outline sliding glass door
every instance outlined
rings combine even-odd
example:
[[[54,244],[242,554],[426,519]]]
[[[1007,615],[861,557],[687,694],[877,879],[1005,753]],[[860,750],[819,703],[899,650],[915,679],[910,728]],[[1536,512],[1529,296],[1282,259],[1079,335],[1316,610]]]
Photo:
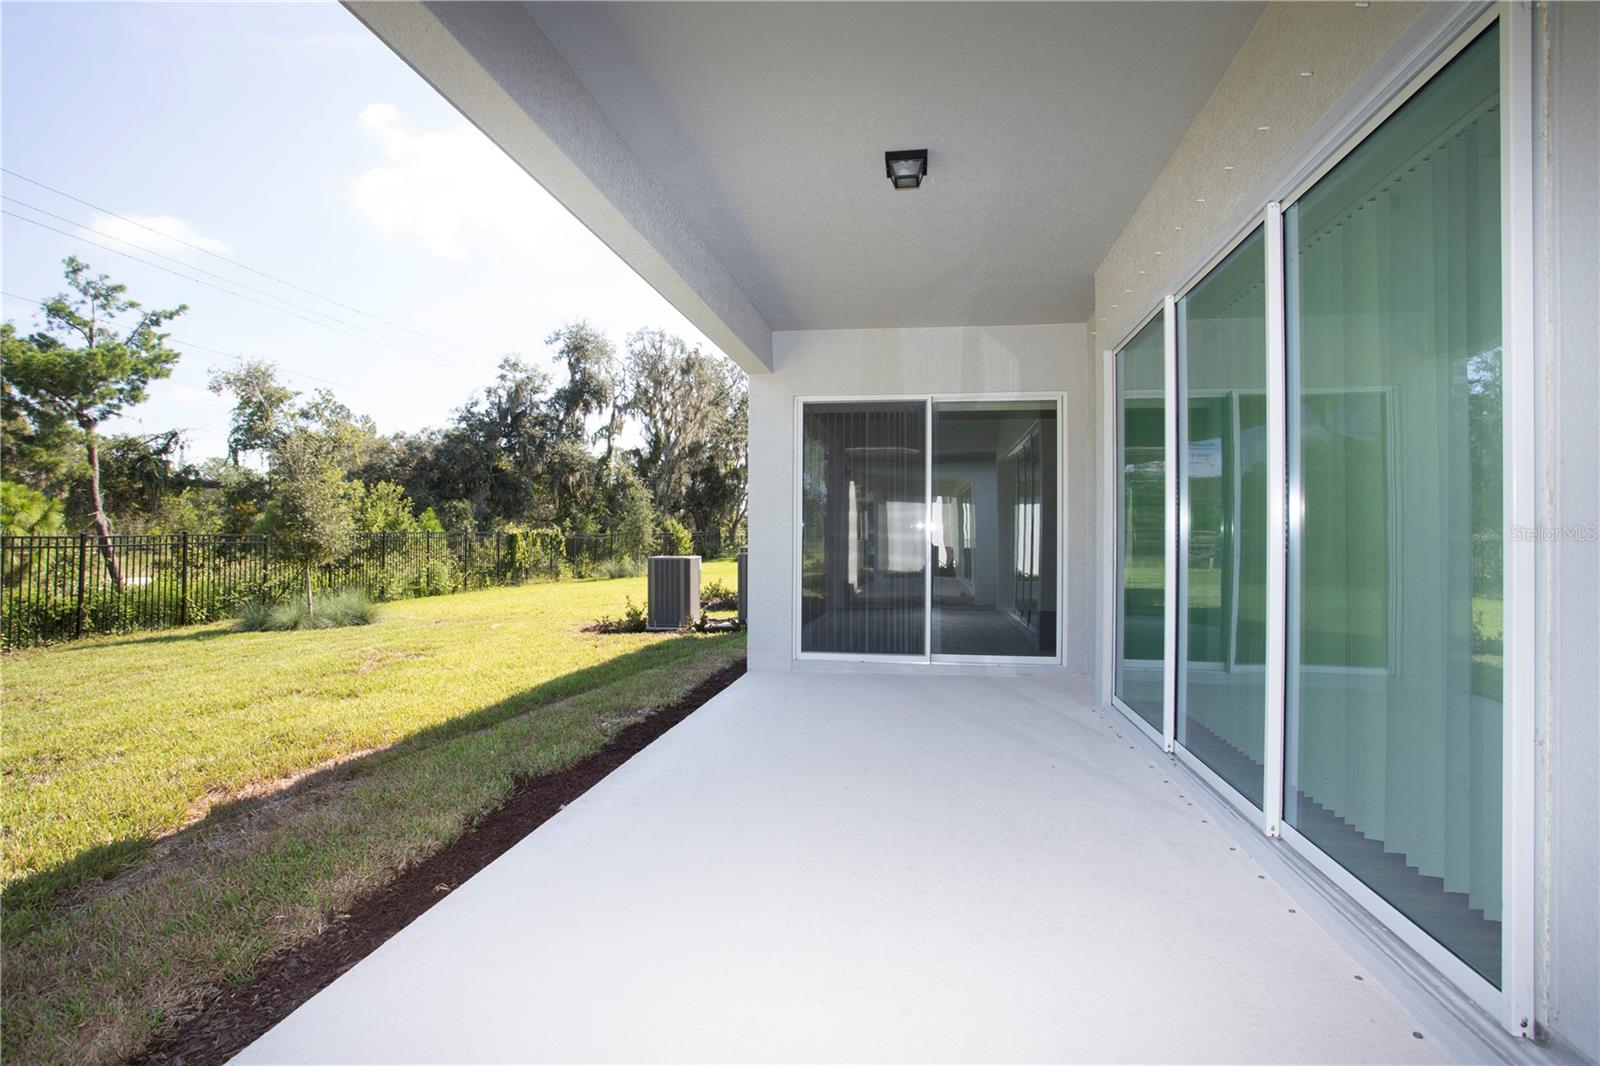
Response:
[[[1112,690],[1123,711],[1158,732],[1179,757],[1388,923],[1431,962],[1483,1002],[1530,985],[1504,962],[1516,946],[1501,930],[1509,916],[1507,776],[1506,589],[1504,472],[1517,453],[1506,442],[1505,379],[1520,368],[1504,361],[1502,252],[1501,29],[1493,19],[1294,196],[1264,206],[1262,220],[1183,286],[1114,356],[1115,626]]]
[[[1165,595],[1167,534],[1165,353],[1164,316],[1157,314],[1116,356],[1117,609],[1114,696],[1158,732],[1164,729],[1164,661],[1166,653]]]
[[[1264,790],[1267,530],[1266,339],[1266,265],[1263,230],[1255,229],[1177,303],[1179,410],[1180,505],[1178,667],[1176,741],[1256,807],[1261,808]]]
[[[923,401],[807,404],[803,410],[802,445],[799,650],[808,653],[921,658],[925,653],[926,571],[928,556],[923,528],[926,504],[926,406]]]
[[[1288,209],[1285,215],[1291,488],[1288,684],[1285,818],[1301,835],[1497,987],[1501,972],[1502,750],[1502,454],[1498,30],[1491,27]]]
[[[1055,401],[984,401],[940,401],[933,404],[933,502],[930,535],[933,552],[932,649],[936,658],[1053,658],[1057,656],[1058,516],[1057,414]]]
[[[973,661],[1059,661],[1061,655],[1059,511],[1060,452],[1058,399],[929,399],[804,402],[801,413],[799,654],[808,656]]]

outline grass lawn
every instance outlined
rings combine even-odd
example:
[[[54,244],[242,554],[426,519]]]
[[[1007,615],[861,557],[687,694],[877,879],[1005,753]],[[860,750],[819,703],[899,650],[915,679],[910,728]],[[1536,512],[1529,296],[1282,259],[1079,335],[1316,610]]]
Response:
[[[22,652],[4,657],[0,870],[5,882],[4,1057],[18,1061],[114,1062],[136,1052],[161,1025],[191,1008],[207,987],[243,978],[259,959],[320,930],[344,906],[406,864],[444,845],[503,796],[517,776],[570,766],[647,708],[671,703],[702,679],[743,655],[743,635],[593,634],[582,629],[602,614],[621,615],[627,597],[644,600],[644,578],[539,584],[386,604],[375,625],[323,631],[239,633],[222,624]],[[707,563],[704,579],[735,583],[733,562]]]

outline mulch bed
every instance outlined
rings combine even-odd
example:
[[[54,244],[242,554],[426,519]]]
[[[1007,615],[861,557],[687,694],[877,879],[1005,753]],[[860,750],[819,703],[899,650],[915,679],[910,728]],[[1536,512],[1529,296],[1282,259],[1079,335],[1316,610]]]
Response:
[[[341,919],[314,938],[262,961],[245,984],[219,993],[196,1014],[155,1043],[132,1062],[168,1066],[201,1066],[225,1062],[475,874],[743,674],[746,666],[742,661],[705,680],[678,703],[622,729],[605,746],[565,771],[519,780],[499,807],[483,817],[457,840],[357,901]]]

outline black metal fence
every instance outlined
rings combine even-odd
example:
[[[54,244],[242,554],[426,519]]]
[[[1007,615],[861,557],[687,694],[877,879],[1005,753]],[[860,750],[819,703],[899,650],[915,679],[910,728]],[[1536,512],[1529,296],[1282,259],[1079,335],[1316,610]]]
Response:
[[[278,553],[270,539],[259,535],[115,535],[109,539],[121,580],[114,579],[96,536],[84,534],[71,536],[0,536],[0,647],[9,648],[70,640],[89,635],[133,632],[214,621],[232,615],[249,602],[285,600],[302,592],[306,575],[300,565]],[[545,531],[511,533],[358,533],[331,563],[312,569],[312,586],[318,590],[360,588],[375,599],[388,600],[594,574],[639,552],[618,534],[566,535]],[[709,558],[734,552],[737,539],[712,532],[693,535],[695,552]]]

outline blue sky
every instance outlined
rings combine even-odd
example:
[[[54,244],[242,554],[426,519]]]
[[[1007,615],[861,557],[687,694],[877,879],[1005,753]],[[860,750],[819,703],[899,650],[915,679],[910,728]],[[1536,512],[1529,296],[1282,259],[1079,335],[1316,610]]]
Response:
[[[443,424],[510,352],[546,364],[545,336],[566,322],[587,317],[618,343],[634,328],[659,325],[711,351],[708,341],[350,15],[336,4],[4,4],[0,11],[0,163],[4,210],[160,265],[164,270],[11,217],[0,215],[0,309],[25,332],[37,323],[37,300],[62,290],[61,259],[73,253],[123,283],[147,308],[189,303],[191,311],[172,325],[173,346],[186,352],[175,373],[112,431],[186,429],[191,461],[224,452],[227,402],[206,392],[207,372],[236,356],[271,360],[302,392],[325,386],[387,431]],[[96,206],[70,200],[15,175],[22,175]],[[290,289],[235,262],[311,291]]]

